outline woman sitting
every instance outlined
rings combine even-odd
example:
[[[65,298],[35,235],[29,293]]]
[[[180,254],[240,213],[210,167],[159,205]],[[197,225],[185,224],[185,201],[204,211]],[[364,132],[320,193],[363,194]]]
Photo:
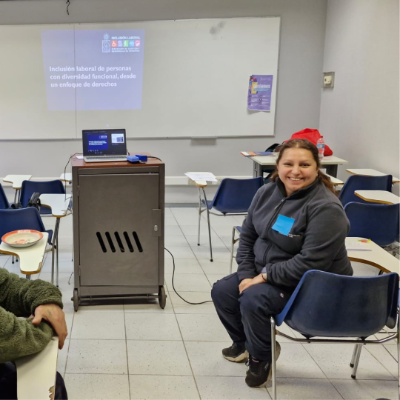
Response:
[[[265,386],[271,378],[271,353],[270,316],[281,312],[304,273],[312,269],[322,270],[343,275],[352,275],[353,271],[346,252],[345,239],[349,230],[349,222],[339,200],[334,194],[333,187],[328,177],[321,172],[317,148],[308,140],[296,139],[284,144],[280,150],[276,169],[271,178],[272,182],[259,189],[253,200],[246,218],[243,224],[236,258],[238,265],[237,273],[232,274],[215,283],[212,290],[212,296],[219,318],[233,341],[233,345],[222,350],[223,357],[232,362],[243,362],[248,358],[248,369],[245,381],[249,387],[258,387]],[[280,346],[277,342],[276,359],[280,355]]]

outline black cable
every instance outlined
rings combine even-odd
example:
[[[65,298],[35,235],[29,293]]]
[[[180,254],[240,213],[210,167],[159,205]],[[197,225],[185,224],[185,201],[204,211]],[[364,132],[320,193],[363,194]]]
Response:
[[[64,168],[64,182],[65,198],[66,201],[66,192],[67,194],[66,185],[66,179],[65,175],[66,173],[66,169],[68,165],[70,162],[71,158],[72,158],[76,155],[81,153],[74,153],[74,154],[70,156],[67,163]]]
[[[148,158],[157,159],[162,162],[162,160],[160,158],[152,156],[148,156]]]
[[[207,303],[212,303],[212,300],[205,301],[197,303],[193,303],[186,300],[177,292],[174,285],[174,281],[175,265],[174,257],[170,251],[168,249],[164,248],[164,250],[165,250],[171,255],[173,263],[172,283],[172,286],[174,291],[177,295],[180,298],[185,302],[192,305],[199,305]]]
[[[66,7],[67,5],[66,10],[68,16],[69,14],[69,12],[70,0],[66,0]]]

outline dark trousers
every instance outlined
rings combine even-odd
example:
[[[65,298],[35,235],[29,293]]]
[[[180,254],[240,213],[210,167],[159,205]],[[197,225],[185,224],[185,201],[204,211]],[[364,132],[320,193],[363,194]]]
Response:
[[[17,374],[15,366],[11,363],[6,363],[4,364],[0,364],[0,400],[17,400]],[[65,386],[64,381],[61,375],[57,371],[56,381],[55,400],[68,400],[67,392]]]
[[[221,321],[234,343],[245,343],[246,348],[250,355],[257,359],[271,361],[271,332],[270,317],[280,313],[283,309],[290,297],[291,293],[283,290],[267,283],[262,283],[254,285],[245,290],[242,294],[239,294],[239,280],[236,272],[216,282],[212,289],[211,295],[218,315]]]

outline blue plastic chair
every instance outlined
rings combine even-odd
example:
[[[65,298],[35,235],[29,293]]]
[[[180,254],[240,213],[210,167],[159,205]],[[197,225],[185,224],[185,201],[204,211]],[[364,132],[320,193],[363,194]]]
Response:
[[[7,209],[11,206],[10,205],[6,196],[3,188],[1,184],[0,185],[0,209]]]
[[[53,230],[46,230],[40,215],[37,209],[33,207],[28,208],[16,209],[0,210],[0,239],[5,234],[12,231],[19,230],[28,229],[35,230],[48,233],[48,243],[52,248],[46,251],[52,251],[52,282],[53,284],[54,266],[54,247],[52,243]]]
[[[204,188],[202,188],[203,195],[203,199],[201,199],[201,193],[199,187],[199,212],[198,235],[198,245],[200,245],[200,231],[201,213],[207,210],[207,217],[209,237],[210,253],[210,261],[213,261],[211,238],[210,213],[219,216],[225,216],[229,214],[242,215],[246,215],[247,213],[253,198],[259,188],[263,186],[264,182],[261,176],[256,178],[246,179],[238,179],[226,178],[222,180],[213,200],[209,201],[207,200]],[[212,209],[218,211],[218,213],[212,212]]]
[[[392,205],[382,204],[349,202],[343,207],[350,222],[350,230],[348,234],[349,237],[361,237],[370,239],[377,244],[381,246],[387,246],[397,240],[399,233],[399,216],[400,204],[394,204]]]
[[[23,207],[24,207],[28,204],[29,200],[34,192],[38,192],[40,194],[46,193],[47,194],[65,194],[65,188],[60,180],[46,181],[33,181],[23,181],[21,189],[21,193],[20,200]],[[51,209],[47,207],[41,207],[40,214],[44,215],[47,214],[51,214]]]
[[[305,339],[296,338],[279,332],[279,334],[291,340],[307,343],[317,342],[330,343],[354,343],[358,346],[352,361],[354,364],[352,378],[356,379],[356,373],[361,352],[362,344],[380,344],[397,338],[398,351],[400,349],[398,337],[399,326],[397,322],[397,331],[383,339],[366,339],[378,332],[385,326],[392,328],[396,327],[399,290],[399,274],[392,273],[371,277],[361,277],[343,276],[317,270],[311,270],[304,274],[281,314],[271,317],[272,377],[273,400],[277,399],[275,350],[276,342],[276,326],[280,326],[284,322],[291,328],[303,335]],[[322,339],[313,339],[313,337],[322,337]]]
[[[364,203],[366,202],[353,193],[357,190],[385,190],[391,192],[392,188],[392,175],[376,176],[371,176],[353,175],[348,178],[339,194],[339,198],[344,206],[350,202],[354,202]]]

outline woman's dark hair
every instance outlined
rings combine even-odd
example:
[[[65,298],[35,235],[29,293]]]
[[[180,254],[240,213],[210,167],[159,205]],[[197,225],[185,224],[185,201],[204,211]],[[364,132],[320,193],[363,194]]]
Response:
[[[308,150],[310,151],[317,165],[318,171],[318,175],[317,179],[326,186],[329,190],[335,194],[335,191],[332,183],[329,178],[325,174],[320,171],[321,165],[318,155],[318,150],[316,146],[308,140],[304,139],[292,139],[287,142],[280,147],[279,151],[279,155],[276,162],[277,166],[280,161],[285,150],[293,148],[298,148]],[[276,169],[272,174],[269,179],[274,182],[278,177],[278,170]]]

